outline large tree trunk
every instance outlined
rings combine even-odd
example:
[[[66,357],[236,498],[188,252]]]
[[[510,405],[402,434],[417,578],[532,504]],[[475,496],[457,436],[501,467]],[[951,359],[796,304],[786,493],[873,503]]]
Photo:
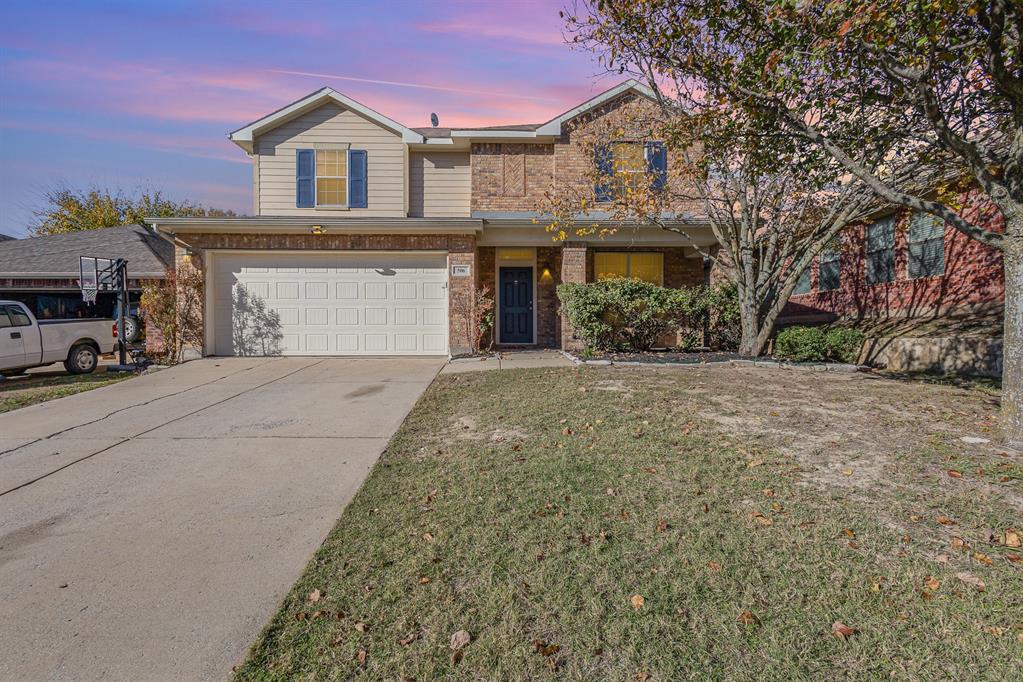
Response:
[[[750,286],[739,287],[739,302],[741,335],[738,352],[744,356],[759,356],[763,350],[762,344],[758,343],[761,329],[759,322],[758,306]]]
[[[1007,443],[1015,447],[1023,448],[1023,206],[1019,211],[1006,218],[1006,237],[1004,251],[1005,299],[1003,345],[1002,412],[1004,434]]]

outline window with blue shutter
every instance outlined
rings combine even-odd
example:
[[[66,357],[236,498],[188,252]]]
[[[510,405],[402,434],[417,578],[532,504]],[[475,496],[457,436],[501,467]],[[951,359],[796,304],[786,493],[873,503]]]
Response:
[[[296,208],[312,208],[315,204],[315,150],[309,149],[297,149],[296,154]]]
[[[367,183],[367,151],[352,149],[349,153],[349,208],[367,208],[368,204]]]
[[[665,187],[667,176],[667,151],[664,142],[647,142],[645,148],[648,170],[652,177],[651,188],[655,190],[659,190]]]
[[[614,186],[613,182],[614,168],[614,164],[613,153],[611,147],[606,145],[599,145],[595,147],[595,156],[596,170],[601,177],[594,189],[595,198],[597,202],[607,202],[612,200],[614,196]]]
[[[910,218],[908,234],[908,274],[910,279],[917,278],[940,276],[944,274],[945,265],[944,258],[944,247],[945,225],[941,219],[926,213],[916,213]]]

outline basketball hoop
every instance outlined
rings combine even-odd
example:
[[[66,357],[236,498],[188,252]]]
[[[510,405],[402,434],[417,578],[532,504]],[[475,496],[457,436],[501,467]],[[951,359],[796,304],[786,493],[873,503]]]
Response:
[[[83,286],[81,290],[82,292],[82,298],[85,303],[90,304],[94,304],[97,298],[98,290],[96,287],[88,286]]]

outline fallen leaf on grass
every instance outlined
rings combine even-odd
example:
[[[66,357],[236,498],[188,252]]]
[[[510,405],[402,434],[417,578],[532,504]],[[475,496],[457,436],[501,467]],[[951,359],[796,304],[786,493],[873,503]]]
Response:
[[[609,496],[614,496],[615,492],[614,488],[607,488],[606,491],[606,495]]]
[[[984,626],[983,630],[991,635],[999,637],[1003,635],[1006,629],[1002,627],[992,626]]]
[[[430,533],[426,533],[421,537],[427,542],[433,542],[434,538],[434,536]]]
[[[766,526],[770,526],[773,524],[773,520],[762,513],[758,511],[754,511],[751,515],[753,519],[762,525]]]
[[[856,537],[855,531],[849,528],[843,528],[841,532],[845,537],[852,538]]]
[[[747,625],[754,624],[756,621],[756,617],[750,610],[745,610],[738,616],[737,621],[742,624]]]
[[[949,469],[947,472],[948,476],[952,478],[960,478],[962,477],[962,473],[960,471],[953,469]]]
[[[936,591],[940,588],[941,584],[939,580],[932,576],[928,576],[924,582],[925,586],[932,591]]]
[[[419,584],[423,585],[427,584],[431,582],[430,578],[426,576],[422,576],[419,580]]]
[[[954,549],[967,549],[968,547],[963,539],[958,537],[953,537],[951,543],[951,547]]]
[[[367,658],[367,653],[365,649],[360,649],[357,655],[357,659],[360,666],[364,666]]]
[[[936,520],[939,524],[948,526],[953,525],[957,525],[956,521],[944,515],[941,515],[936,518]]]
[[[713,561],[709,561],[707,564],[708,568],[709,568],[714,571],[718,571],[721,570],[722,566],[721,564]]]
[[[668,527],[667,523],[662,519],[658,523],[656,528],[658,532],[662,533],[666,531]]]
[[[751,460],[747,463],[747,468],[754,468],[760,466],[764,464],[764,460],[759,458]]]
[[[986,588],[984,581],[976,575],[969,572],[959,572],[955,575],[960,581],[973,586],[979,591],[984,591]]]
[[[470,643],[471,637],[467,631],[463,630],[459,630],[452,634],[450,640],[450,647],[453,651],[457,651]]]
[[[649,673],[644,671],[640,671],[635,674],[635,679],[639,682],[646,682],[650,677]]]
[[[1003,538],[1003,544],[1009,547],[1017,548],[1021,548],[1021,539],[1019,534],[1014,529],[1010,528],[1005,531]]]
[[[413,642],[418,638],[418,633],[414,631],[408,633],[405,637],[398,641],[402,646],[407,646]]]
[[[366,624],[362,622],[357,622],[354,626],[354,628],[358,631],[362,633],[366,632],[368,628]]]
[[[771,488],[766,488],[762,491],[764,496],[768,497],[772,497],[774,496],[774,492]]]
[[[974,559],[986,565],[993,565],[993,560],[987,555],[976,551],[973,555]]]
[[[533,645],[537,653],[545,657],[554,655],[560,650],[560,646],[556,644],[546,642],[539,639],[533,639]]]
[[[841,621],[835,621],[832,626],[832,632],[834,636],[843,641],[847,640],[857,633],[857,629],[846,625]]]
[[[631,597],[630,602],[635,610],[639,610],[644,606],[645,600],[643,596],[638,594],[636,594]]]
[[[319,589],[314,589],[308,594],[307,599],[308,603],[314,604],[320,601],[322,595]]]
[[[844,469],[840,472],[845,476],[850,476],[854,473],[852,469]]]

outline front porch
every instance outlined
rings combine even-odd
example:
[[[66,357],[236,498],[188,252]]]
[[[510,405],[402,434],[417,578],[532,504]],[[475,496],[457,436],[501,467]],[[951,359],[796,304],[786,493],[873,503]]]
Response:
[[[494,346],[499,349],[528,348],[550,348],[573,349],[581,345],[573,337],[572,328],[560,314],[556,287],[562,283],[585,283],[615,276],[632,276],[668,287],[697,286],[707,282],[703,260],[693,249],[681,246],[647,246],[607,244],[595,245],[582,242],[567,242],[561,245],[541,246],[478,246],[476,253],[477,271],[476,286],[490,291],[495,303],[493,335]]]

